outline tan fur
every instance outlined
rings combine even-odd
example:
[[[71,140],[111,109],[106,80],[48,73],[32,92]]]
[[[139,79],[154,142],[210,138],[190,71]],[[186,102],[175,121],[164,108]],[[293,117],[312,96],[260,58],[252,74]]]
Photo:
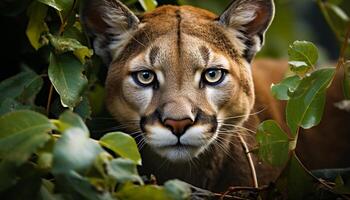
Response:
[[[233,4],[220,18],[205,10],[188,6],[163,6],[152,12],[139,17],[139,22],[135,28],[136,21],[132,21],[131,28],[114,36],[118,38],[125,36],[117,45],[107,45],[112,58],[106,82],[108,109],[118,122],[127,126],[124,131],[131,133],[137,131],[134,135],[139,144],[143,160],[141,172],[145,174],[154,174],[160,183],[170,179],[177,178],[188,182],[196,186],[216,191],[224,191],[227,187],[237,185],[252,186],[253,182],[250,167],[238,134],[242,135],[248,143],[250,149],[256,147],[254,132],[261,121],[274,118],[286,130],[284,111],[284,103],[277,101],[270,94],[270,84],[280,82],[287,68],[287,61],[258,60],[251,66],[249,62],[261,46],[264,32],[269,24],[273,14],[273,3],[265,1],[240,0]],[[175,146],[176,137],[164,123],[167,119],[178,120],[190,120],[194,122],[178,140],[182,143],[190,142],[188,146]],[[205,70],[212,67],[218,67],[226,70],[227,74],[222,84],[214,87],[204,85],[201,81]],[[301,157],[312,167],[317,167],[323,154],[330,156],[334,162],[322,166],[336,166],[339,162],[339,157],[334,153],[319,149],[314,153],[303,153]],[[266,184],[276,178],[278,171],[263,163],[253,156],[260,184]],[[158,79],[158,84],[152,87],[142,87],[136,84],[131,74],[141,70],[151,70]],[[300,151],[311,148],[314,141],[309,135],[302,136]],[[329,131],[345,121],[320,126],[327,126],[327,130],[314,129],[306,132],[321,132],[326,138],[330,135]],[[234,21],[234,12],[236,8],[248,18]],[[343,153],[349,150],[344,142],[339,150]],[[349,119],[349,114],[337,110],[342,113],[342,120]],[[245,26],[239,22],[246,20],[255,20]],[[332,112],[335,108],[331,106],[334,98],[327,108],[327,112]],[[86,24],[89,29],[103,26]],[[350,129],[343,126],[340,136]],[[247,44],[246,39],[252,39],[251,47]],[[246,4],[250,5],[248,10],[243,10]],[[107,21],[109,25],[113,27],[113,21]],[[101,42],[108,36],[102,35]],[[311,157],[316,157],[315,162],[311,161]],[[132,20],[136,17],[128,13]],[[347,159],[341,164],[349,164]],[[254,12],[260,5],[261,9]],[[227,19],[227,23],[222,22]]]

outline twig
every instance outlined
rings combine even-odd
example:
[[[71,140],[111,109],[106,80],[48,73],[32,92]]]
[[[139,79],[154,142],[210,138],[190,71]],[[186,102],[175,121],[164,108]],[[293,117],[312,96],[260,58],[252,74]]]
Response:
[[[345,54],[348,47],[350,36],[350,22],[348,22],[348,24],[347,28],[346,33],[343,44],[341,49],[339,58],[337,64],[337,70],[338,70],[342,67],[345,62]]]
[[[62,22],[60,27],[59,28],[58,36],[59,35],[61,36],[62,35],[67,24],[68,19],[72,13],[77,4],[77,0],[74,0],[73,4],[68,13],[65,17],[66,18],[62,18],[60,11],[59,14],[62,19]]]
[[[311,171],[307,169],[299,159],[297,155],[296,154],[296,152],[294,152],[295,155],[294,155],[299,164],[309,176],[310,176],[315,180],[321,185],[325,187],[325,189],[329,191],[330,192],[334,193],[333,188],[333,187],[326,182],[319,178],[314,175]],[[336,194],[342,197],[344,199],[349,199],[349,197],[345,195],[341,194]]]
[[[253,192],[258,194],[259,192],[264,191],[269,189],[269,186],[265,185],[261,187],[248,187],[240,186],[230,187],[227,191],[222,194],[220,194],[220,199],[223,200],[226,198],[230,198],[235,199],[236,197],[237,196],[228,195],[230,194],[238,192],[246,191],[249,192]],[[213,194],[216,196],[217,196],[217,194]]]
[[[50,106],[53,93],[53,86],[54,85],[50,84],[50,88],[47,102],[46,111],[47,117],[49,115],[50,111]]]
[[[257,177],[254,163],[249,149],[247,144],[241,134],[238,134],[240,139],[240,141],[242,145],[248,160],[250,169],[251,171],[251,173],[253,181],[254,187],[257,188],[259,187]]]

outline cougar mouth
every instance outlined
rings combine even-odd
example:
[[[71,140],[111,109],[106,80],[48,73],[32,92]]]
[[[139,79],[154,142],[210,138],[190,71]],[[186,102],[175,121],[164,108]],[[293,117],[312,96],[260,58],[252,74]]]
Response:
[[[201,114],[197,114],[197,116],[193,123],[184,129],[182,133],[173,132],[175,130],[166,125],[165,126],[166,122],[162,121],[160,117],[157,117],[157,114],[146,117],[141,118],[140,125],[143,135],[145,142],[157,153],[163,157],[173,162],[190,160],[195,157],[196,157],[201,153],[216,139],[217,133],[218,124],[215,116],[204,115],[202,112]]]

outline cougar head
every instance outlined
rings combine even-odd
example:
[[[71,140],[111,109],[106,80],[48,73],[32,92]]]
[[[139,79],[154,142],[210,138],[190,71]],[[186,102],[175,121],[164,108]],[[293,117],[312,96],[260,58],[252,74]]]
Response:
[[[108,109],[117,121],[128,126],[128,132],[140,131],[144,141],[157,153],[171,161],[186,161],[199,155],[219,138],[224,122],[233,125],[225,128],[231,128],[243,123],[247,118],[254,104],[254,90],[251,73],[250,62],[262,46],[265,32],[273,18],[274,10],[273,0],[234,0],[224,12],[219,17],[208,11],[188,6],[162,6],[153,11],[138,17],[118,0],[91,0],[86,3],[83,11],[82,20],[87,30],[95,37],[94,42],[95,51],[110,66],[106,82]]]

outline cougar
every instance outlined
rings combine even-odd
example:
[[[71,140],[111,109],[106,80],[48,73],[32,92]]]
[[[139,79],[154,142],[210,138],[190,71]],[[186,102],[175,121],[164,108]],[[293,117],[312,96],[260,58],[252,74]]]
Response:
[[[169,179],[177,178],[199,187],[222,192],[230,186],[253,186],[255,181],[252,166],[256,169],[258,183],[265,184],[274,180],[279,171],[274,169],[258,160],[256,156],[247,152],[256,147],[254,134],[259,123],[267,119],[274,119],[286,128],[284,120],[284,104],[275,100],[270,93],[271,84],[281,81],[288,66],[287,61],[260,60],[252,62],[253,58],[263,45],[265,33],[274,17],[274,2],[270,0],[234,0],[220,16],[199,8],[188,6],[162,6],[150,12],[137,16],[118,0],[90,0],[85,4],[82,14],[82,21],[86,29],[95,38],[93,43],[95,51],[109,67],[106,83],[107,96],[106,101],[108,109],[117,122],[125,126],[123,130],[132,135],[138,141],[142,159],[141,173],[148,175],[154,174],[160,184]],[[327,163],[339,163],[340,157],[331,152],[317,149],[322,144],[325,148],[326,143],[318,142],[316,146],[313,140],[304,137],[302,151],[306,152],[303,160],[313,157],[315,162],[309,161],[308,166],[317,166],[327,167]],[[331,107],[345,120],[338,122],[331,122],[327,130],[331,130],[346,120],[350,121],[348,113]],[[339,152],[346,152],[348,144],[339,144]],[[319,136],[332,134],[323,129],[316,131]],[[341,92],[336,92],[332,102],[341,99]],[[344,128],[343,135],[350,129]]]

